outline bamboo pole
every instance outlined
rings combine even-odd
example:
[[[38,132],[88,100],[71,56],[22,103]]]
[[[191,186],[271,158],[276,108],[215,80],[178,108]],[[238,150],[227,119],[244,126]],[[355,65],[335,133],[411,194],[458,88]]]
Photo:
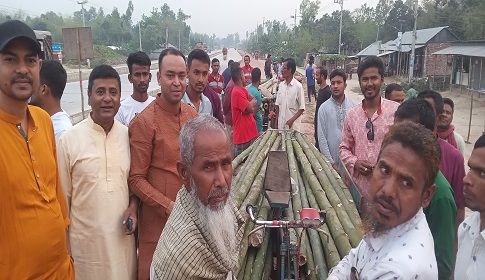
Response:
[[[255,248],[249,248],[248,251],[247,259],[245,268],[244,272],[244,276],[243,278],[239,278],[237,279],[249,280],[251,279],[252,271],[257,251],[257,249]]]
[[[262,138],[261,137],[257,137],[259,138],[251,145],[234,159],[232,162],[232,167],[234,171],[247,157],[248,157],[255,146],[258,146],[261,141]]]
[[[261,280],[264,269],[264,266],[266,262],[266,255],[268,252],[270,234],[266,234],[263,243],[261,247],[258,251],[256,256],[252,270],[252,275],[251,279],[254,280]]]

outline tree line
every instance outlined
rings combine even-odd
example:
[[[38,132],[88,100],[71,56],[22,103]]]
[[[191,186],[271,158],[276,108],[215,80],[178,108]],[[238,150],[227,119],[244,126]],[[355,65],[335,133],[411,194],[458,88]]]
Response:
[[[116,6],[109,14],[101,8],[96,9],[95,7],[84,8],[84,24],[92,28],[93,44],[97,45],[112,46],[118,47],[123,55],[139,49],[140,35],[141,33],[142,50],[148,53],[156,49],[164,47],[167,42],[175,47],[179,47],[179,33],[180,35],[180,49],[186,53],[194,48],[197,42],[205,43],[210,48],[217,46],[235,46],[239,41],[239,34],[230,34],[224,38],[219,38],[214,34],[210,35],[201,33],[193,32],[191,26],[185,22],[191,17],[180,9],[176,11],[172,10],[169,5],[165,3],[160,7],[154,7],[148,15],[143,15],[141,19],[136,22],[133,18],[133,12],[135,8],[131,0],[123,14]],[[45,30],[51,32],[55,43],[62,43],[62,28],[83,26],[83,13],[81,9],[70,15],[64,15],[51,11],[44,13],[39,16],[32,16],[20,10],[14,13],[8,13],[0,11],[0,23],[10,19],[19,19],[24,21],[32,28],[38,30]]]
[[[258,51],[264,53],[270,53],[278,57],[286,57],[290,56],[303,59],[311,49],[322,50],[326,53],[338,53],[340,25],[340,9],[317,18],[321,4],[320,0],[303,0],[300,5],[298,17],[300,23],[295,26],[289,26],[283,21],[267,21],[259,25],[256,30],[246,33],[246,38],[244,42],[249,51]],[[370,44],[378,40],[385,42],[397,38],[398,32],[412,31],[414,22],[413,0],[380,0],[375,8],[365,4],[353,11],[343,10],[342,38],[341,53],[349,55],[354,55]],[[446,26],[461,40],[474,40],[485,39],[485,0],[424,0],[418,8],[417,28],[422,29],[435,27]]]

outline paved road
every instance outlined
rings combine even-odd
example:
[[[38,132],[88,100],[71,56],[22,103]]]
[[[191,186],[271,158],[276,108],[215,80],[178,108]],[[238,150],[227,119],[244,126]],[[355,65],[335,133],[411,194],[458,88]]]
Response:
[[[66,83],[66,87],[62,97],[61,104],[63,110],[67,112],[70,116],[81,112],[81,99],[79,82]],[[132,94],[132,86],[128,80],[127,75],[128,74],[120,75],[121,81],[122,100]],[[157,70],[151,70],[152,76],[152,80],[149,86],[148,92],[159,88],[158,84],[156,81],[156,76]],[[91,109],[88,105],[87,91],[88,81],[83,79],[83,90],[84,96],[85,110]],[[231,48],[228,52],[228,57],[233,60],[238,61],[242,59],[239,53],[235,49]],[[222,52],[210,58],[216,57],[221,60],[222,58]]]

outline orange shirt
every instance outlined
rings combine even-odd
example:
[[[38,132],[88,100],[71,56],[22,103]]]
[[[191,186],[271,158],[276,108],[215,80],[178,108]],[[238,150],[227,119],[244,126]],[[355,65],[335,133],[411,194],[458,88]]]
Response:
[[[28,141],[21,134],[17,126],[20,122],[17,118],[0,110],[0,130],[1,134],[0,151],[0,280],[21,279],[54,279],[65,280],[74,279],[74,271],[73,264],[68,254],[66,242],[66,229],[69,224],[64,196],[60,183],[57,164],[55,141],[52,122],[48,114],[40,108],[29,106],[29,128],[22,130],[26,132]]]

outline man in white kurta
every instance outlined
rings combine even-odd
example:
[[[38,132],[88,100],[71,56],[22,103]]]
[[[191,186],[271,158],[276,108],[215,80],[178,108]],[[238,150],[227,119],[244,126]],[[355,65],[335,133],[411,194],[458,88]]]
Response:
[[[58,158],[61,181],[67,204],[71,223],[69,229],[69,236],[72,256],[75,261],[76,280],[92,280],[101,279],[132,280],[136,279],[136,251],[134,235],[127,234],[127,226],[125,220],[125,216],[130,204],[130,194],[127,183],[130,167],[130,151],[128,133],[128,128],[113,119],[120,101],[106,101],[113,96],[105,97],[95,97],[103,100],[97,104],[92,99],[92,95],[100,93],[91,93],[90,104],[93,110],[90,116],[63,134],[59,140],[58,149]],[[110,109],[113,120],[109,129],[95,122],[105,116]],[[93,83],[96,90],[97,83]]]

